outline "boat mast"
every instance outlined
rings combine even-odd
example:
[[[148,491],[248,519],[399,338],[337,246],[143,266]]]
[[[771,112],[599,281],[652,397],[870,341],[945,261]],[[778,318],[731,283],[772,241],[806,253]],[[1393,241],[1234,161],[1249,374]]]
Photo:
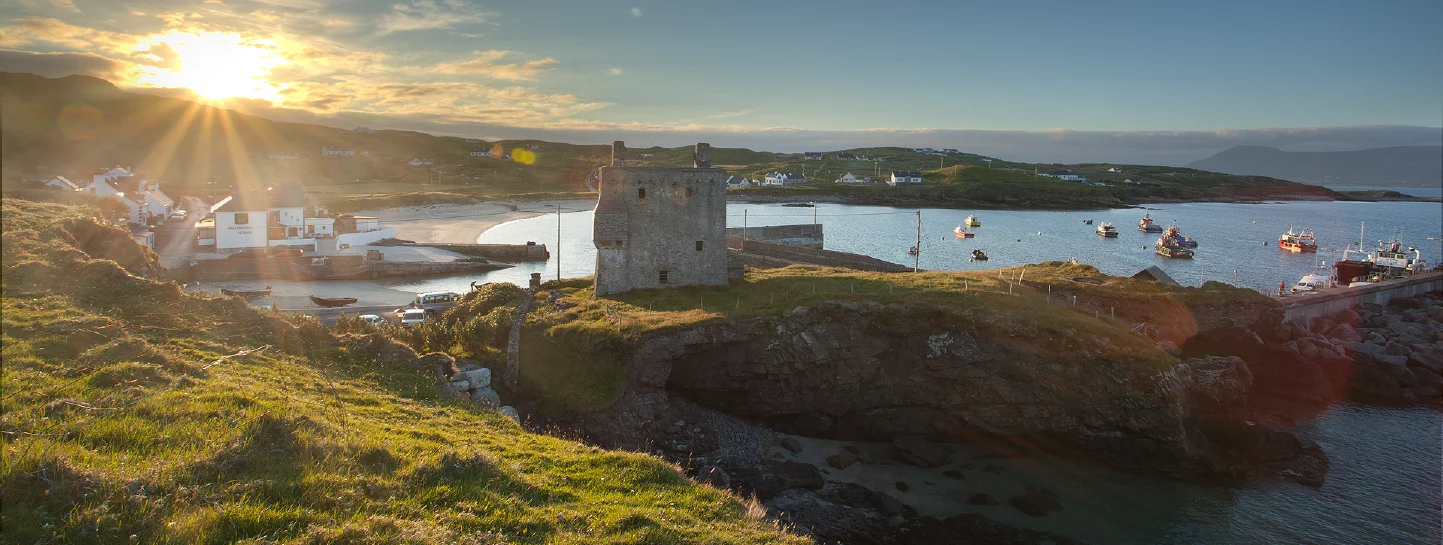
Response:
[[[916,246],[915,245],[916,252],[914,255],[914,273],[919,272],[920,254],[920,235],[921,223],[920,210],[916,211],[917,217]]]

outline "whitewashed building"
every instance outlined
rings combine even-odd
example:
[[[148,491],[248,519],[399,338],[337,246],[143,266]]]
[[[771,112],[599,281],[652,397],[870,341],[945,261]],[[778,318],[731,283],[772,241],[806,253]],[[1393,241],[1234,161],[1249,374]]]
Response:
[[[351,148],[333,148],[329,146],[323,146],[322,155],[324,157],[354,157],[356,154],[355,150]]]
[[[475,148],[468,154],[472,157],[484,157],[488,158],[493,157],[494,153],[492,149],[486,148]]]
[[[800,174],[774,172],[765,176],[763,185],[785,186],[790,185],[798,185],[806,182],[805,176]]]
[[[738,176],[729,176],[726,182],[726,187],[729,189],[736,189],[750,187],[754,185],[752,181],[744,177]]]
[[[871,178],[858,177],[849,172],[837,179],[834,183],[851,185],[862,184],[868,184],[872,183]]]
[[[890,177],[887,181],[887,184],[894,187],[900,184],[919,184],[923,182],[921,173],[916,171],[891,171]]]
[[[286,246],[315,249],[319,239],[334,239],[337,248],[369,244],[382,239],[394,237],[394,228],[380,226],[378,218],[347,215],[332,216],[321,209],[308,209],[303,193],[296,187],[278,187],[269,190],[245,192],[226,197],[211,208],[212,218],[198,224],[197,244],[206,247],[213,246],[215,252],[227,253],[247,248],[266,248],[276,246]]]
[[[56,176],[46,180],[38,181],[42,185],[52,187],[67,191],[77,191],[81,190],[80,186],[63,176]]]
[[[115,167],[102,174],[94,175],[91,183],[82,190],[101,198],[117,197],[126,203],[131,212],[130,221],[136,224],[147,224],[154,217],[166,217],[177,208],[176,202],[160,189],[160,185],[136,176],[129,168]]]

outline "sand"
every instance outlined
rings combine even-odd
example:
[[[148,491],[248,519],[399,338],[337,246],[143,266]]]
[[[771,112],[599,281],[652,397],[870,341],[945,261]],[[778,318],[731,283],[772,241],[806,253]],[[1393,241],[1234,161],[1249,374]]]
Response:
[[[356,214],[379,217],[381,225],[395,228],[397,238],[423,243],[476,243],[481,233],[490,228],[505,222],[537,216],[555,212],[559,203],[563,212],[574,212],[594,209],[595,199],[573,199],[568,200],[514,201],[492,201],[467,205],[429,205],[362,211]]]

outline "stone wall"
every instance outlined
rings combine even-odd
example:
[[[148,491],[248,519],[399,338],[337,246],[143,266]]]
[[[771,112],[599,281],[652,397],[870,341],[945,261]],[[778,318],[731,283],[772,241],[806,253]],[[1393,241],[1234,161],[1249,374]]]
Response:
[[[745,240],[738,237],[727,236],[727,246],[746,255],[748,264],[757,267],[785,266],[794,263],[846,268],[864,271],[889,272],[911,272],[911,267],[884,261],[858,254],[772,243],[754,240]]]
[[[763,226],[759,227],[732,227],[726,229],[726,236],[816,249],[822,249],[824,245],[823,224],[799,224],[797,225]]]

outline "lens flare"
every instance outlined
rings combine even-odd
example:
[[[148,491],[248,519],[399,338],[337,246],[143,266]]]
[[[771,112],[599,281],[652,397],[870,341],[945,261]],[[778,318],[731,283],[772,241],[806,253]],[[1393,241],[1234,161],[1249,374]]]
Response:
[[[511,159],[515,162],[527,165],[535,164],[536,159],[536,155],[534,152],[521,148],[514,148],[511,152]]]
[[[164,46],[175,52],[178,68],[143,67],[144,73],[137,79],[137,83],[158,87],[187,88],[208,99],[217,100],[234,97],[263,99],[275,102],[280,100],[280,88],[266,79],[272,69],[288,62],[276,53],[278,46],[274,42],[247,40],[234,33],[174,31],[149,37],[136,46],[137,51],[157,50]]]

